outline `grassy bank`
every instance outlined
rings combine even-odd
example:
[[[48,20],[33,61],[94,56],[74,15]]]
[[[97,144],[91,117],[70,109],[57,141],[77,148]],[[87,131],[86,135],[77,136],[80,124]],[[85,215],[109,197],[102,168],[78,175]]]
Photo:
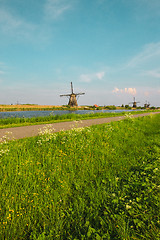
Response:
[[[52,240],[53,239],[109,239],[113,240],[136,239],[160,239],[160,228],[159,179],[160,147],[160,114],[137,119],[133,119],[129,116],[123,121],[107,124],[94,126],[87,128],[74,129],[66,132],[54,133],[52,129],[42,129],[38,137],[4,143],[0,145],[0,177],[1,181],[0,218],[0,239]]]
[[[96,113],[92,112],[88,114],[75,114],[73,113],[61,115],[53,115],[41,117],[25,118],[17,118],[19,117],[13,118],[1,118],[0,121],[0,128],[5,128],[22,126],[33,125],[42,124],[46,124],[64,121],[68,121],[81,120],[95,118],[111,117],[116,116],[122,116],[126,114],[126,112],[112,113]],[[138,114],[146,112],[153,112],[150,110],[145,110],[141,111],[135,111],[131,113],[133,114]]]

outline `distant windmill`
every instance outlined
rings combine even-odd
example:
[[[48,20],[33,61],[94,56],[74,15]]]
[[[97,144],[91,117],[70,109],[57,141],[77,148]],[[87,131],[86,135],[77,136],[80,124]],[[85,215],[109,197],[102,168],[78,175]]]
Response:
[[[150,104],[150,103],[146,101],[145,105],[144,103],[144,108],[149,108]]]
[[[137,103],[138,103],[140,102],[136,102],[135,97],[133,98],[133,102],[128,103],[131,104],[133,104],[133,108],[136,108],[137,107]]]
[[[74,93],[73,90],[73,86],[71,81],[71,94],[66,94],[60,95],[60,97],[67,96],[69,98],[69,102],[68,105],[72,107],[77,107],[78,106],[77,101],[77,96],[83,95],[86,93]]]

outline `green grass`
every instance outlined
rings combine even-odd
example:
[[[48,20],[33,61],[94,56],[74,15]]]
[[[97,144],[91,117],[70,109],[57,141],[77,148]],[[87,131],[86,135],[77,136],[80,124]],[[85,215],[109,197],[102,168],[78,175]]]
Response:
[[[5,128],[15,127],[24,126],[41,124],[45,124],[59,122],[66,121],[81,120],[94,118],[98,118],[109,117],[125,115],[126,113],[127,112],[113,113],[96,113],[92,112],[88,114],[75,114],[73,113],[61,115],[53,115],[41,117],[25,118],[17,118],[19,117],[13,118],[1,118],[0,121],[0,129]],[[141,111],[135,111],[131,113],[133,114],[137,114],[145,112],[153,112],[151,111],[145,110]]]
[[[160,114],[137,119],[127,118],[123,121],[83,128],[75,129],[69,131],[57,133],[53,133],[51,129],[44,129],[38,137],[3,143],[0,146],[0,179],[1,183],[0,192],[1,196],[0,203],[0,239],[31,240],[72,239],[109,239],[113,240],[136,239],[145,239],[156,240],[160,239],[160,218],[159,190],[160,186],[159,179],[160,147]]]

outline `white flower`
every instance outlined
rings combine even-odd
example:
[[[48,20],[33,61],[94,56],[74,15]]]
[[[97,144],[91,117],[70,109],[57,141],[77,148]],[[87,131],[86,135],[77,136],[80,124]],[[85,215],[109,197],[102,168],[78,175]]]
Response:
[[[9,149],[1,149],[0,152],[0,156],[7,154],[5,155],[7,155],[9,151]]]
[[[42,142],[48,142],[49,140],[54,138],[55,139],[57,138],[55,137],[53,132],[56,130],[51,126],[53,125],[49,124],[48,125],[43,128],[44,129],[39,129],[39,131],[40,139],[36,142],[40,145],[42,145]]]

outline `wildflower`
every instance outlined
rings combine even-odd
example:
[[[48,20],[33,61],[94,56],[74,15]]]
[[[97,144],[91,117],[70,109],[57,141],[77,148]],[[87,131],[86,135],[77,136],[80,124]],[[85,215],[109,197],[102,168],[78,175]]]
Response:
[[[37,142],[38,145],[42,145],[42,141],[39,139]]]
[[[125,119],[128,120],[132,120],[133,122],[133,115],[130,113],[126,113],[125,115]]]
[[[39,129],[39,135],[44,135],[49,134],[49,135],[53,133],[55,131],[54,127],[53,129],[51,124],[48,124],[48,125],[43,128],[44,129]]]
[[[53,129],[51,124],[48,124],[48,125],[43,128],[44,129],[39,129],[39,132],[40,138],[37,142],[38,145],[42,145],[43,142],[47,142],[51,140],[52,139],[56,139],[56,138],[53,133],[55,131],[54,127]]]
[[[131,206],[127,204],[126,205],[126,210],[132,209],[131,208]]]
[[[0,156],[7,154],[5,155],[7,155],[9,151],[9,149],[1,149],[0,152]]]
[[[156,168],[152,171],[154,172],[158,171],[158,168]]]
[[[9,140],[14,140],[13,135],[12,137],[12,132],[6,132],[4,136],[1,138],[0,137],[0,142],[1,144],[5,144],[8,143]]]
[[[72,130],[75,130],[75,129],[81,129],[81,128],[79,128],[79,124],[82,123],[82,121],[74,121],[75,124],[74,125],[71,125],[72,128]],[[83,129],[83,128],[82,129]]]

